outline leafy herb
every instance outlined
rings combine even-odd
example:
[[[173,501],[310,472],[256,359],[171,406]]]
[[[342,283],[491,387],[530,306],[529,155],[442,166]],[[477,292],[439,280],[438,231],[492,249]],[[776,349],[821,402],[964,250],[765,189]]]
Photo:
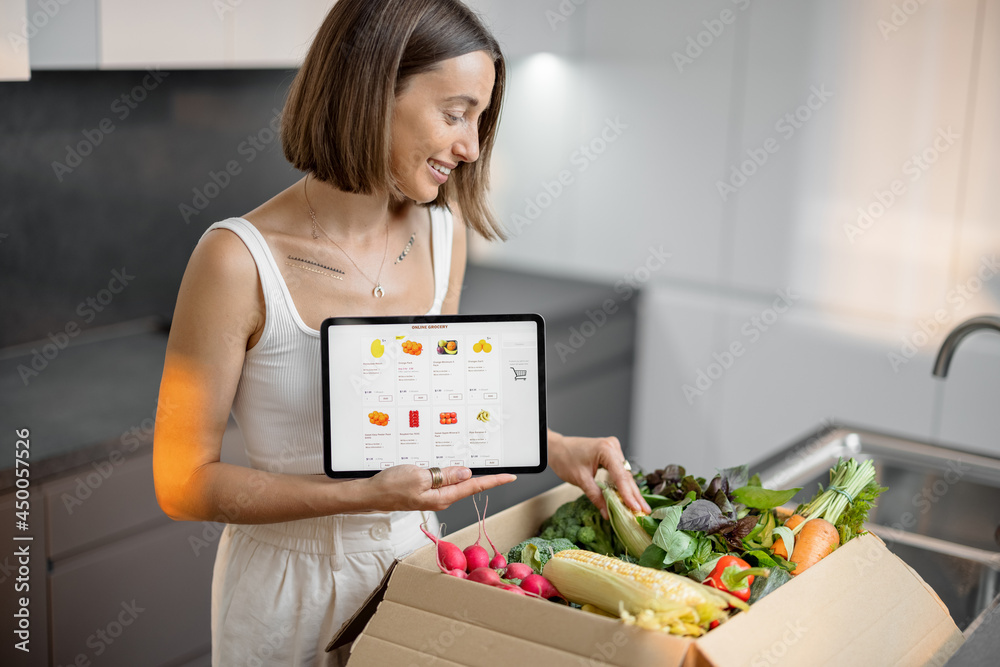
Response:
[[[703,499],[697,499],[684,509],[679,526],[683,530],[701,531],[710,535],[734,526],[736,522],[732,519],[724,515],[722,509],[714,502]]]
[[[880,486],[874,480],[864,487],[855,499],[841,515],[839,519],[835,524],[840,535],[840,543],[843,544],[854,537],[863,533],[863,525],[880,494],[888,489]]]
[[[758,486],[747,485],[736,489],[731,493],[736,501],[752,508],[766,510],[781,506],[790,500],[794,495],[800,491],[802,487],[782,490],[774,490],[764,489]]]

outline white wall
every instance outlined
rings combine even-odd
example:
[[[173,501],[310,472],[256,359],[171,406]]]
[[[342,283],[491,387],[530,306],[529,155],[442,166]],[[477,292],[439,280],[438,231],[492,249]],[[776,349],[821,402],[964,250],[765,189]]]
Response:
[[[1000,0],[757,0],[665,1],[474,2],[494,24],[511,58],[511,78],[495,162],[495,206],[516,237],[503,245],[473,244],[475,261],[616,282],[629,275],[645,283],[633,422],[635,458],[647,468],[677,462],[706,475],[713,467],[757,460],[831,418],[1000,455],[1000,411],[990,408],[1000,387],[1000,337],[978,333],[961,346],[947,382],[931,379],[930,366],[946,330],[972,315],[1000,312],[1000,276],[976,284],[983,259],[1000,250]],[[750,175],[732,192],[718,189],[742,162]],[[679,67],[673,56],[701,37],[703,51]],[[716,377],[700,396],[682,389],[710,370]],[[779,290],[789,290],[791,307],[780,313],[770,310]],[[592,161],[578,149],[590,141],[600,150],[602,130],[609,141]],[[711,367],[735,343],[739,352],[727,369]],[[919,326],[937,314],[946,322],[926,337]],[[775,124],[812,100],[802,122]],[[672,256],[660,269],[650,253],[660,247]],[[564,20],[550,22],[560,6],[577,8]],[[904,357],[903,338],[916,343],[913,358]],[[929,163],[920,167],[911,158],[926,151]],[[859,207],[875,214],[859,223]],[[564,170],[563,191],[553,184]]]

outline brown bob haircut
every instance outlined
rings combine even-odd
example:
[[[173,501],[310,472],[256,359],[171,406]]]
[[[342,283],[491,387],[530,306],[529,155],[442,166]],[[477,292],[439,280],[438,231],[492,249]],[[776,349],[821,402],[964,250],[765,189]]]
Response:
[[[285,157],[294,167],[347,192],[363,194],[388,194],[394,210],[407,202],[394,183],[390,166],[391,122],[395,100],[413,75],[437,69],[441,61],[482,50],[494,60],[495,83],[488,108],[481,115],[478,123],[480,156],[476,162],[461,164],[442,187],[432,205],[446,207],[449,200],[457,202],[466,224],[487,239],[503,239],[507,236],[493,214],[487,198],[490,159],[500,116],[506,72],[505,62],[498,43],[475,14],[459,0],[338,0],[326,17],[291,87],[282,116],[281,138]]]

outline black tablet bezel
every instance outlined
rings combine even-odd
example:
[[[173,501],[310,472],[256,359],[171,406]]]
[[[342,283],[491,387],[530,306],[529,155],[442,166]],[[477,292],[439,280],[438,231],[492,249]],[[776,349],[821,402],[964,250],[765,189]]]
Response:
[[[324,471],[328,477],[337,479],[373,477],[382,470],[332,471],[332,435],[330,429],[330,402],[329,343],[328,330],[331,326],[352,325],[417,324],[448,324],[457,323],[529,321],[536,324],[538,358],[539,466],[470,467],[473,475],[508,473],[516,474],[537,473],[543,472],[547,466],[547,447],[546,378],[544,320],[539,314],[530,313],[524,314],[468,315],[446,315],[355,317],[331,317],[324,320],[320,327],[321,348],[322,396],[324,463]]]

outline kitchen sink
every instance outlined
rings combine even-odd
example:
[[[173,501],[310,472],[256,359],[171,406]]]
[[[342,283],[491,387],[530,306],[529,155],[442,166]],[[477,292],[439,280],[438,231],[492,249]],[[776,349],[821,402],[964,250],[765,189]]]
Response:
[[[866,528],[881,538],[890,550],[915,570],[939,595],[959,627],[969,634],[986,611],[1000,599],[1000,460],[904,438],[846,426],[828,426],[751,467],[766,488],[804,487],[787,506],[810,500],[820,485],[828,485],[829,471],[840,458],[872,459],[879,483],[887,488],[870,514]]]

